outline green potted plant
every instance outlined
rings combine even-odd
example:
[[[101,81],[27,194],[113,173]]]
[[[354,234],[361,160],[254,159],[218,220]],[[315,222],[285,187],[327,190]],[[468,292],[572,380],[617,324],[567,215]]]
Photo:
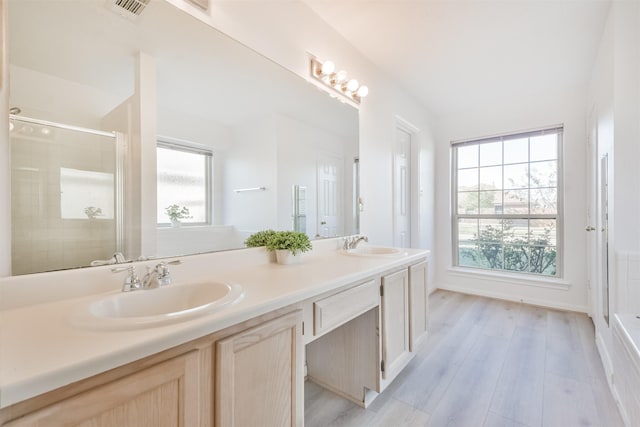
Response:
[[[173,227],[179,227],[182,219],[187,219],[192,217],[189,214],[189,209],[184,206],[180,206],[176,204],[173,204],[165,208],[165,212],[169,218]]]
[[[267,241],[266,246],[269,251],[275,251],[278,264],[289,264],[299,262],[302,253],[312,249],[312,245],[307,235],[304,233],[296,231],[277,231]]]
[[[90,219],[94,219],[98,217],[103,215],[103,212],[101,208],[92,206],[87,206],[84,210],[85,215]]]
[[[259,247],[266,246],[269,239],[273,237],[277,232],[271,229],[259,231],[250,235],[245,241],[245,245],[248,247]]]

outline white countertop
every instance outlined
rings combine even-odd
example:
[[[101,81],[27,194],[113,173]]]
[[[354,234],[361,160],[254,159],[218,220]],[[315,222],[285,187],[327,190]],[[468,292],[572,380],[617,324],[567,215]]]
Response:
[[[279,265],[267,262],[265,253],[258,254],[255,249],[182,257],[183,265],[171,267],[175,286],[195,281],[212,280],[239,283],[244,289],[244,298],[234,305],[226,308],[222,311],[179,323],[152,328],[123,331],[92,331],[73,327],[67,315],[79,305],[87,304],[103,295],[119,292],[122,275],[114,279],[107,267],[37,275],[30,283],[29,278],[0,281],[1,296],[7,300],[28,301],[30,291],[36,303],[6,304],[0,314],[0,408],[2,408],[198,338],[252,318],[341,287],[392,268],[415,262],[430,255],[428,251],[406,249],[406,255],[398,257],[362,257],[342,255],[333,249],[327,250],[329,243],[317,245],[326,247],[305,255],[301,264]],[[53,290],[59,286],[64,289],[61,296]],[[86,281],[104,281],[92,287]],[[55,293],[56,298],[45,298]]]

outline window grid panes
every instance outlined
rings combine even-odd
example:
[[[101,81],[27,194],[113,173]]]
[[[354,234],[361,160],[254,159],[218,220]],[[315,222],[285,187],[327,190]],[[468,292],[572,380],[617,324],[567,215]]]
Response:
[[[157,219],[159,225],[170,225],[170,220],[165,209],[172,205],[177,205],[181,208],[185,206],[188,210],[188,217],[180,219],[180,223],[187,225],[198,225],[211,223],[211,171],[212,153],[198,149],[192,149],[187,146],[181,146],[159,143],[157,149]]]
[[[559,277],[559,229],[560,219],[558,179],[560,170],[560,158],[562,135],[562,128],[554,128],[529,133],[461,143],[452,145],[454,164],[453,231],[454,265],[458,266]]]

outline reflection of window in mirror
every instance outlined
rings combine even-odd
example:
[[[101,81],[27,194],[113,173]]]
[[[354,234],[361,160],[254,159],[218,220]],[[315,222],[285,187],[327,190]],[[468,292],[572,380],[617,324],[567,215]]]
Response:
[[[110,173],[99,172],[66,168],[60,168],[60,190],[61,196],[60,200],[61,216],[62,219],[114,219],[114,175]]]
[[[177,205],[181,210],[184,206],[188,211],[187,218],[180,219],[181,223],[187,225],[198,225],[211,224],[212,212],[212,187],[211,183],[212,169],[212,160],[213,156],[210,150],[159,140],[157,146],[157,216],[159,225],[169,225],[171,221],[165,209],[172,205]]]

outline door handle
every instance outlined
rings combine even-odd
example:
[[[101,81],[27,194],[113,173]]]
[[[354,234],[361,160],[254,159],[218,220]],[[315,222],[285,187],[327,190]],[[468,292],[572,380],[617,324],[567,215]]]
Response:
[[[595,227],[590,226],[586,226],[585,229],[585,231],[589,232],[591,231],[595,231]]]

